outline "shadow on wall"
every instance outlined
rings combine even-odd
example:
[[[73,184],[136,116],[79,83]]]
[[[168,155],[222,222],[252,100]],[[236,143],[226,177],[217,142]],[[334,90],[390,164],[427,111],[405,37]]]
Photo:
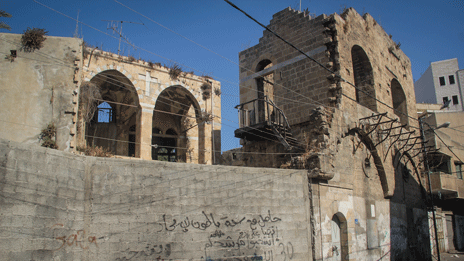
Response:
[[[395,187],[394,194],[390,201],[391,251],[391,260],[431,260],[430,245],[430,239],[427,210],[426,205],[426,192],[421,183],[419,173],[411,158],[408,154],[401,154],[398,151],[393,159],[393,163],[395,170]]]

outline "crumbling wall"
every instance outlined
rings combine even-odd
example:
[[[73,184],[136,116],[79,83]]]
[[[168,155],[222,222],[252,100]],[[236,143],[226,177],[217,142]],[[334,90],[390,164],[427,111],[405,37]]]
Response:
[[[311,246],[308,204],[309,199],[306,172],[301,170],[288,170],[228,167],[123,159],[93,158],[42,148],[34,149],[12,142],[0,140],[0,260],[238,260],[311,260]]]

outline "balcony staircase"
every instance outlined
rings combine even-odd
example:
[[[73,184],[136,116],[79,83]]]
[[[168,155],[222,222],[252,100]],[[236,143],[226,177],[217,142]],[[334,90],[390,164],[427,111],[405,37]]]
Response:
[[[240,125],[239,129],[235,130],[235,137],[245,139],[249,141],[255,141],[272,140],[280,142],[288,151],[302,152],[306,149],[293,136],[286,117],[282,110],[275,105],[266,95],[263,99],[257,99],[235,106],[239,111],[239,119]]]

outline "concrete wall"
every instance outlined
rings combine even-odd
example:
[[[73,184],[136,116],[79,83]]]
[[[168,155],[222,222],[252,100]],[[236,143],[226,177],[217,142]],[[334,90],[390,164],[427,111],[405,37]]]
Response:
[[[0,260],[311,260],[311,239],[310,235],[308,183],[306,171],[209,166],[180,163],[85,157],[45,148],[31,148],[26,145],[0,140]]]
[[[416,99],[418,103],[438,103],[441,102],[437,100],[433,78],[433,76],[431,66],[429,66],[425,72],[422,75],[414,84]]]
[[[448,97],[449,100],[452,100],[452,96],[458,96],[459,104],[455,105],[451,102],[449,110],[458,111],[463,111],[463,103],[462,105],[463,98],[460,92],[458,83],[456,73],[459,69],[458,61],[457,58],[447,60],[432,62],[431,64],[433,75],[433,83],[435,86],[435,91],[437,99],[437,103],[443,103],[443,97]],[[449,79],[449,75],[453,75],[455,79],[455,83],[450,85]],[[445,85],[441,86],[439,81],[439,77],[445,77]]]
[[[73,91],[77,91],[76,79],[77,82],[82,54],[82,39],[47,36],[41,49],[30,52],[21,51],[20,39],[22,35],[5,33],[0,33],[0,52],[3,56],[10,54],[10,50],[17,50],[17,56],[14,60],[0,59],[0,103],[3,107],[0,111],[0,136],[9,140],[31,144],[39,144],[39,133],[50,123],[55,123],[57,130],[57,145],[60,150],[69,150],[71,146],[72,134],[75,133],[73,125],[73,109],[76,98]]]

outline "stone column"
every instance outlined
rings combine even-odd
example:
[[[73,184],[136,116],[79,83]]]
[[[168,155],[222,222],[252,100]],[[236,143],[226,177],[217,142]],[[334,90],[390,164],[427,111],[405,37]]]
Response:
[[[136,128],[137,127],[136,135],[137,147],[136,151],[137,155],[136,156],[142,159],[147,160],[152,160],[151,150],[152,136],[152,125],[153,111],[155,105],[143,103],[140,103],[141,109],[137,116],[137,123]]]

